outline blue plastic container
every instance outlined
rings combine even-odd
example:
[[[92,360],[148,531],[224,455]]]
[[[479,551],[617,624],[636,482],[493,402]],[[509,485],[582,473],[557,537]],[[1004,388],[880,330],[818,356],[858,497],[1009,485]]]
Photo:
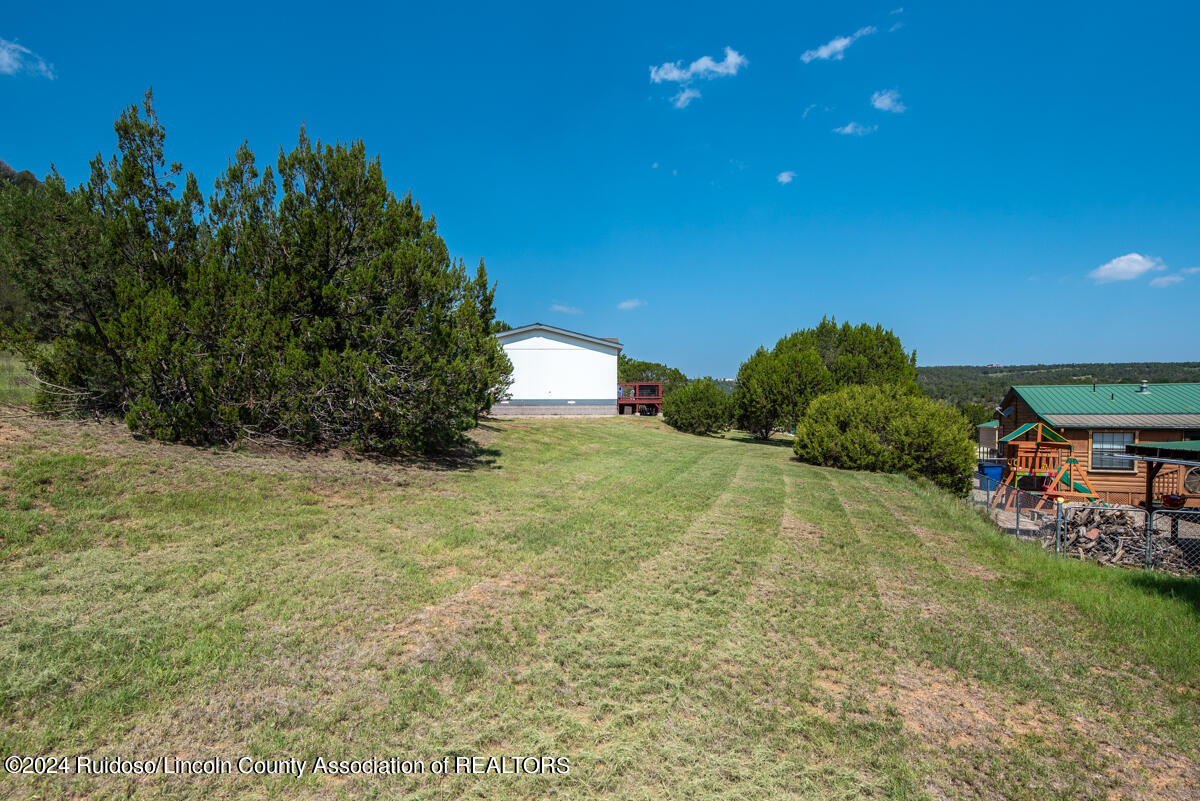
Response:
[[[980,472],[990,479],[998,482],[1002,480],[1003,470],[1003,464],[980,464]]]

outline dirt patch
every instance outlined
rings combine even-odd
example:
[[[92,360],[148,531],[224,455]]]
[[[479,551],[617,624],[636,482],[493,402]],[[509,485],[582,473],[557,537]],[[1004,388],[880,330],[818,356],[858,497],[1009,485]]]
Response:
[[[927,665],[899,665],[891,679],[876,690],[874,704],[881,710],[891,706],[899,715],[903,725],[929,752],[940,753],[947,749],[968,749],[985,753],[1014,746],[1021,737],[1036,736],[1052,743],[1084,743],[1075,750],[1095,750],[1095,758],[1088,764],[1102,766],[1091,774],[1098,788],[1112,788],[1113,798],[1142,798],[1195,799],[1194,789],[1200,786],[1200,765],[1174,752],[1162,742],[1141,737],[1133,744],[1104,724],[1079,716],[1069,719],[1046,709],[1037,702],[1017,702],[1003,698],[974,681]]]
[[[9,467],[11,463],[4,457],[11,453],[11,449],[19,445],[30,435],[26,427],[4,423],[0,423],[0,469]]]
[[[378,633],[392,657],[416,663],[430,662],[451,649],[460,641],[475,631],[486,621],[512,606],[520,594],[528,585],[527,577],[516,574],[508,574],[483,580],[433,605],[426,607],[405,620],[383,626]]]
[[[899,666],[888,684],[881,685],[876,694],[878,700],[895,708],[901,716],[904,727],[918,736],[923,743],[955,746],[970,745],[984,748],[1011,744],[1013,737],[1006,715],[987,703],[981,688],[963,680],[957,679],[947,672],[925,667]],[[1023,719],[1020,724],[1029,726]]]
[[[909,527],[912,532],[924,545],[947,546],[953,544],[954,540],[948,535],[935,532],[925,527],[913,523],[903,518],[901,518]]]
[[[876,591],[882,604],[889,609],[894,611],[909,610],[917,612],[921,618],[942,617],[945,613],[945,607],[930,599],[932,592],[928,587],[914,584],[906,584],[880,577],[876,577]]]
[[[24,427],[6,423],[0,423],[0,446],[10,446],[19,443],[28,436],[28,430]]]
[[[781,523],[781,534],[788,539],[813,542],[818,541],[825,536],[823,531],[817,527],[789,513],[785,513]]]

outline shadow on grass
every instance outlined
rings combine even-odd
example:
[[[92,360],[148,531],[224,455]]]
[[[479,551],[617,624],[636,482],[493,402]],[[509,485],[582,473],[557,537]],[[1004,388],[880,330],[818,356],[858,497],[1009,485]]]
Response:
[[[766,446],[791,448],[793,443],[791,438],[782,439],[780,438],[774,438],[766,440],[756,438],[749,434],[744,432],[727,432],[724,438],[730,441],[739,443]]]
[[[464,472],[482,468],[501,469],[497,462],[502,453],[498,448],[470,441],[438,451],[427,453],[378,453],[358,451],[334,445],[292,443],[284,441],[262,442],[243,440],[228,444],[178,443],[157,440],[142,433],[128,432],[132,439],[141,442],[152,442],[184,448],[199,454],[234,454],[238,452],[301,462],[311,459],[329,459],[361,463],[384,469],[390,468],[434,472]],[[109,418],[102,418],[98,422],[118,422]],[[492,431],[500,430],[487,427]]]
[[[372,465],[381,468],[413,469],[430,472],[467,472],[478,469],[501,469],[497,462],[502,453],[499,448],[470,444],[428,454],[382,454],[353,451],[337,448],[325,448],[282,445],[255,448],[255,452],[300,458],[328,456]]]
[[[1130,581],[1133,585],[1145,591],[1188,604],[1196,615],[1200,617],[1200,577],[1184,577],[1146,571],[1132,574]]]

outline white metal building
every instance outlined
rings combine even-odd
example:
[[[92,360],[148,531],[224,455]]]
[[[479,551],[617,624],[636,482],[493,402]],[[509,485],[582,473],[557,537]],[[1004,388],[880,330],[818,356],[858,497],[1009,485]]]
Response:
[[[493,406],[493,414],[501,416],[530,415],[617,415],[617,358],[623,347],[616,338],[601,338],[538,323],[499,333],[497,337],[513,365],[513,382],[508,398]]]

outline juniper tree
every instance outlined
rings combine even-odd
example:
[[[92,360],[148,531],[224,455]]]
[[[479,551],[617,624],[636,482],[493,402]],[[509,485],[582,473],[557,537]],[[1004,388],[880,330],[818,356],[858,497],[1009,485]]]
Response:
[[[353,447],[379,452],[438,449],[456,443],[506,388],[512,368],[495,338],[494,292],[481,261],[472,278],[461,261],[452,259],[432,217],[426,217],[410,194],[399,199],[388,190],[378,158],[368,159],[363,143],[313,143],[302,128],[297,146],[260,173],[249,146],[241,146],[205,202],[192,175],[164,159],[165,134],[148,92],[142,107],[130,106],[115,123],[119,151],[106,163],[97,156],[88,185],[69,191],[55,175],[36,193],[0,188],[0,210],[8,272],[36,307],[29,323],[6,334],[47,382],[97,411],[122,413],[132,429],[165,439],[202,442],[250,438]]]

